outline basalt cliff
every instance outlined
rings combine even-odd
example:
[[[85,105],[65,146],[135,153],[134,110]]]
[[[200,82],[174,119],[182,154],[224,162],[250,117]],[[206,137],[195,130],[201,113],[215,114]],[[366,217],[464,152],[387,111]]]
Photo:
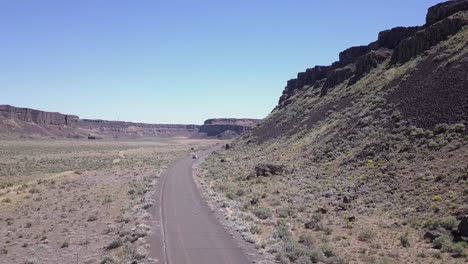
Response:
[[[90,119],[81,119],[75,115],[70,115],[53,112],[49,112],[27,108],[21,108],[8,105],[0,105],[0,134],[1,136],[50,137],[88,138],[93,139],[106,137],[107,138],[132,138],[155,137],[185,137],[202,138],[206,137],[213,138],[230,138],[235,137],[248,130],[256,124],[256,120],[250,119],[211,119],[206,121],[204,125],[164,124],[151,124],[120,121],[114,121]]]
[[[206,120],[199,130],[200,133],[204,133],[208,136],[214,136],[224,138],[228,138],[233,136],[238,135],[250,130],[252,128],[258,123],[259,119],[245,119],[223,118],[219,118],[215,119],[210,119]]]

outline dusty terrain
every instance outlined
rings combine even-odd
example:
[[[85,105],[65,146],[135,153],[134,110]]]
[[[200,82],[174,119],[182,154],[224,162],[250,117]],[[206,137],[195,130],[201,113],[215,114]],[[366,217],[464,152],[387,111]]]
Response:
[[[225,213],[225,225],[240,234],[273,262],[285,263],[466,263],[468,259],[468,239],[466,231],[468,221],[468,89],[468,1],[453,1],[429,9],[427,24],[420,27],[396,28],[379,33],[377,41],[366,46],[352,47],[340,53],[340,60],[329,66],[316,66],[298,74],[297,79],[290,79],[274,111],[255,128],[207,159],[199,170],[207,198]]]
[[[156,263],[148,258],[148,247],[146,238],[153,230],[149,223],[153,220],[147,210],[153,206],[151,195],[162,171],[176,159],[214,143],[213,141],[201,140],[152,139],[151,141],[97,141],[63,140],[16,140],[0,141],[0,263],[129,263],[135,259],[140,263]]]

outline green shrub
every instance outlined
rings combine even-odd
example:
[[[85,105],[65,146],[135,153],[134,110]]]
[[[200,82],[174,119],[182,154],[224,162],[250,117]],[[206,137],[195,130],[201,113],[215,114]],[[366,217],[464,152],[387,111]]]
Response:
[[[99,263],[102,264],[112,264],[117,263],[117,261],[114,257],[110,256],[104,256],[101,262]]]
[[[465,130],[465,125],[462,123],[459,123],[455,124],[450,127],[450,131],[452,131],[458,133],[463,133]]]
[[[438,251],[436,251],[432,253],[432,257],[437,259],[441,259],[441,253]]]
[[[453,243],[451,247],[448,250],[448,252],[454,253],[456,257],[467,257],[468,255],[463,244],[463,243],[458,242],[460,243]]]
[[[107,245],[106,249],[109,250],[111,250],[119,247],[123,244],[121,239],[119,238],[114,240],[108,245]]]
[[[323,253],[326,257],[331,257],[335,256],[335,254],[334,250],[331,246],[327,244],[323,244],[321,247],[321,249]]]
[[[300,244],[294,241],[290,240],[285,243],[283,250],[285,255],[290,259],[290,260],[294,262],[303,256],[309,256],[309,252],[307,248]]]
[[[310,258],[311,257],[306,256],[302,256],[298,258],[295,262],[297,264],[312,264],[312,262]]]
[[[291,236],[291,231],[290,233],[289,228],[286,221],[282,220],[279,220],[277,223],[276,229],[278,236],[278,237],[282,239],[287,238]]]
[[[313,250],[309,252],[309,256],[311,260],[313,263],[317,263],[321,261],[323,258],[323,254],[320,250],[316,249],[313,249]]]
[[[455,256],[462,257],[466,256],[465,246],[466,247],[467,246],[466,242],[462,242],[454,243],[452,237],[451,237],[447,235],[444,235],[437,238],[433,241],[433,244],[434,248],[441,249],[442,252],[446,252],[455,254]]]
[[[279,218],[286,218],[293,215],[294,214],[294,210],[292,208],[288,207],[285,207],[278,209],[277,212]]]
[[[236,194],[232,192],[228,192],[227,194],[226,192],[226,197],[231,200],[235,200],[236,198]]]
[[[448,230],[451,230],[457,227],[458,226],[458,222],[456,218],[453,216],[449,216],[440,220],[440,226]]]
[[[299,238],[299,243],[303,244],[305,246],[310,248],[315,244],[315,240],[311,234],[307,233],[305,234],[301,234]]]
[[[441,248],[446,247],[453,242],[450,236],[446,235],[442,235],[442,236],[435,238],[432,243],[433,243],[434,248],[439,249],[443,249]]]
[[[427,219],[422,222],[422,226],[426,228],[428,228],[434,230],[438,228],[439,226],[439,222],[437,221],[435,221],[431,218],[429,218]]]
[[[426,257],[426,253],[424,252],[419,252],[415,255],[419,258],[425,258]]]
[[[278,253],[276,257],[277,262],[280,264],[289,264],[291,263],[289,259],[286,255],[285,253]]]
[[[358,234],[358,239],[359,241],[368,242],[374,239],[375,235],[375,233],[371,230],[365,230]]]
[[[41,192],[38,190],[40,189],[35,188],[31,188],[29,191],[29,193],[34,194]]]
[[[237,190],[236,195],[240,197],[244,195],[245,194],[245,190],[240,188],[240,189]]]
[[[400,244],[404,247],[410,247],[410,243],[409,236],[408,232],[404,232],[406,233],[400,235],[399,240],[400,240]]]
[[[272,215],[271,209],[263,207],[257,207],[259,208],[255,208],[253,212],[258,218],[264,220],[270,218]]]
[[[252,234],[260,234],[261,232],[261,230],[259,226],[255,225],[254,225],[249,228],[251,229],[249,229]]]
[[[319,213],[315,213],[312,215],[312,219],[317,222],[319,222],[323,219],[323,215]]]
[[[448,125],[446,124],[437,124],[434,129],[434,133],[436,134],[440,134],[445,133],[448,129]]]

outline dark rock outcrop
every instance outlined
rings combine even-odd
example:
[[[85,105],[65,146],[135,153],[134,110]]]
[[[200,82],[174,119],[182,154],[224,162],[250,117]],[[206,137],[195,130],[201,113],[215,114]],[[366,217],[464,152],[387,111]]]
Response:
[[[456,0],[454,1],[449,1],[442,3],[436,5],[429,8],[426,17],[426,23],[427,25],[431,25],[462,10],[467,10],[468,8],[468,0]]]
[[[464,12],[452,16],[436,23],[424,29],[417,32],[411,37],[404,40],[396,47],[391,59],[391,63],[404,63],[408,61],[414,56],[418,55],[444,40],[449,36],[459,31],[463,26],[468,25],[468,14]]]
[[[423,237],[425,241],[432,243],[435,239],[443,235],[441,234],[443,233],[441,233],[437,231],[427,231],[424,235]]]
[[[468,216],[464,216],[461,220],[461,221],[458,226],[458,232],[464,237],[468,237]]]
[[[329,89],[330,88],[336,85],[341,83],[349,78],[354,74],[355,70],[354,64],[353,66],[347,66],[343,68],[336,69],[330,73],[330,74],[327,78],[324,84],[320,95],[322,96],[326,95]]]
[[[199,132],[211,137],[216,136],[225,137],[223,138],[236,136],[241,134],[244,132],[249,130],[255,126],[259,120],[257,119],[239,119],[229,118],[231,119],[223,118],[219,118],[217,119],[209,119],[205,121],[203,125],[199,128]]]
[[[372,69],[378,66],[378,65],[386,60],[391,57],[391,50],[382,49],[377,51],[372,51],[363,56],[360,57],[356,62],[356,70],[354,76],[350,80],[348,84],[348,85],[352,85],[358,81],[360,79],[367,73]]]
[[[369,47],[367,46],[355,46],[357,47],[352,47],[345,50],[339,53],[339,61],[341,65],[347,65],[347,64],[355,62],[359,57],[364,55],[369,51]]]
[[[330,73],[331,69],[331,67],[327,66],[315,66],[314,68],[310,68],[308,69],[304,72],[299,73],[298,76],[297,80],[295,83],[295,89],[300,88],[306,85],[313,85],[316,81],[324,78]]]
[[[255,175],[258,176],[262,176],[266,177],[268,176],[277,175],[281,174],[286,171],[286,167],[284,165],[264,164],[260,164],[255,167]]]
[[[378,34],[378,39],[366,46],[361,46],[351,47],[339,53],[339,61],[334,62],[329,66],[316,66],[298,74],[296,79],[289,80],[278,103],[276,109],[280,109],[288,105],[292,96],[299,90],[304,89],[321,89],[320,96],[324,96],[333,87],[349,79],[348,85],[353,85],[374,68],[381,63],[390,59],[390,63],[405,63],[415,56],[419,55],[461,29],[468,24],[468,0],[461,0],[457,1],[451,1],[439,4],[430,8],[427,15],[427,22],[425,26],[402,27],[397,27],[383,31]]]
[[[307,85],[314,85],[318,81],[324,79],[329,75],[332,70],[332,66],[317,66],[308,69],[304,72],[298,73],[297,78],[289,80],[283,92],[283,94],[279,101],[279,104],[282,105],[286,104],[286,99],[290,98],[294,94],[296,90],[303,87]]]
[[[387,30],[383,31],[378,34],[378,39],[377,41],[378,47],[393,49],[403,40],[414,35],[415,33],[423,28],[422,26],[417,26],[413,27],[397,27]]]

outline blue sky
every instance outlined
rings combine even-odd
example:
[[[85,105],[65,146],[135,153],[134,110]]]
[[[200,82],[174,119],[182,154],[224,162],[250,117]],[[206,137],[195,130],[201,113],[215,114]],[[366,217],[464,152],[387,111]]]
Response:
[[[81,118],[93,118],[160,123],[202,123],[205,119],[215,117],[244,117],[263,118],[274,108],[288,79],[294,78],[298,72],[315,65],[326,65],[338,59],[338,52],[351,46],[367,44],[377,39],[377,32],[397,26],[423,25],[427,8],[439,2],[434,0],[358,0],[354,1],[336,0],[319,1],[303,0],[280,1],[270,0],[205,1],[157,0],[109,0],[51,1],[2,0],[0,4],[0,103],[80,115]]]

